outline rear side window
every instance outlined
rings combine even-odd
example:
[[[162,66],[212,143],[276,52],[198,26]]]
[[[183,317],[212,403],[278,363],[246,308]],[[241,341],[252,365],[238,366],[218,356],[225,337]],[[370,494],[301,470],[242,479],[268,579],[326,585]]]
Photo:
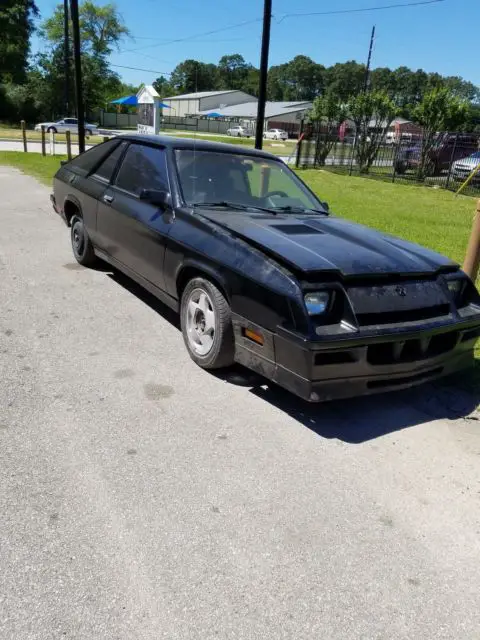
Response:
[[[96,168],[106,155],[112,152],[114,148],[120,144],[119,139],[113,139],[95,146],[78,156],[68,163],[68,167],[81,175],[86,175],[91,172]]]
[[[100,165],[95,172],[93,176],[99,177],[105,181],[110,182],[113,176],[116,167],[120,159],[127,144],[126,142],[123,142],[115,148]]]
[[[167,172],[166,157],[164,149],[135,144],[131,144],[126,153],[116,179],[115,183],[118,187],[138,196],[145,189],[168,190],[168,179]]]

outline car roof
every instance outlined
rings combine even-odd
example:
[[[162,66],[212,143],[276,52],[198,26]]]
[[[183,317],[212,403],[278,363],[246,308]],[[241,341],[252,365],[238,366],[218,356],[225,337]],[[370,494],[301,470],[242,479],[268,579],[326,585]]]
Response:
[[[121,134],[115,138],[131,140],[133,142],[141,142],[156,146],[177,149],[183,149],[201,151],[232,153],[267,158],[282,162],[278,157],[270,153],[242,146],[227,143],[223,143],[209,141],[198,138],[184,138],[169,136],[141,134]]]

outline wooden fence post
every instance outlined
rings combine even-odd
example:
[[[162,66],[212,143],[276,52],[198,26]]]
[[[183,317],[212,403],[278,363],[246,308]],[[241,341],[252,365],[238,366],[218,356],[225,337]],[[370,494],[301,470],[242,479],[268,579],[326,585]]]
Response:
[[[69,162],[72,158],[71,139],[71,132],[68,130],[65,132],[66,136],[67,155]]]
[[[45,127],[43,124],[41,127],[41,146],[42,156],[46,157],[46,142]]]
[[[22,120],[21,123],[22,134],[23,144],[23,148],[24,152],[27,152],[27,145],[26,128],[26,124],[25,120]]]
[[[478,272],[480,261],[480,199],[477,202],[477,207],[474,215],[471,233],[463,266],[463,271],[475,282]]]

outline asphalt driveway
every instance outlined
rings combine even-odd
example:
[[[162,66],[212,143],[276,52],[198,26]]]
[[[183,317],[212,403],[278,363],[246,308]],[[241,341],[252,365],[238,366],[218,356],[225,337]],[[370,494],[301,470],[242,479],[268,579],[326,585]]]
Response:
[[[127,280],[109,272],[83,269],[72,260],[67,229],[49,207],[49,190],[14,170],[0,166],[0,639],[17,640],[70,638],[86,640],[231,639],[472,639],[480,637],[480,423],[473,411],[478,400],[447,384],[383,397],[310,407],[278,390],[241,384],[240,372],[219,378],[202,371],[189,360],[173,316]]]

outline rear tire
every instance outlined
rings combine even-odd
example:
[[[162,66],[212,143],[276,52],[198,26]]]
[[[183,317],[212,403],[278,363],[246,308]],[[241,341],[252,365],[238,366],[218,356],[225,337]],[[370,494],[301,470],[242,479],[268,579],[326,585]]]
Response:
[[[87,136],[91,136],[93,135],[91,130],[89,129],[88,128],[85,132]]]
[[[202,368],[209,370],[227,367],[234,363],[234,339],[230,307],[222,292],[210,281],[201,277],[196,277],[189,281],[183,292],[181,300],[180,318],[183,337],[188,352],[193,361]]]
[[[98,261],[94,251],[93,246],[86,230],[83,219],[76,213],[71,220],[71,236],[72,250],[75,258],[80,265],[87,267],[94,267]]]

